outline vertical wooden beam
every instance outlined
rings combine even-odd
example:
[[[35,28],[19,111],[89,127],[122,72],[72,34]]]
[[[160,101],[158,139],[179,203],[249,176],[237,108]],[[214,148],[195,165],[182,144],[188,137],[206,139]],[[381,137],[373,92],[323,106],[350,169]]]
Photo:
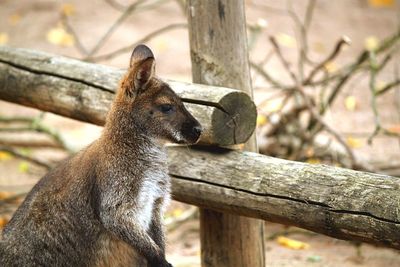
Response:
[[[188,11],[189,29],[193,82],[211,85],[231,87],[242,90],[252,96],[252,91],[249,67],[247,44],[245,12],[243,0],[189,0],[187,5]],[[263,222],[259,220],[217,212],[212,210],[200,209],[200,232],[202,250],[201,254],[203,267],[233,267],[238,266],[265,267]],[[245,150],[257,151],[255,135],[245,145]]]

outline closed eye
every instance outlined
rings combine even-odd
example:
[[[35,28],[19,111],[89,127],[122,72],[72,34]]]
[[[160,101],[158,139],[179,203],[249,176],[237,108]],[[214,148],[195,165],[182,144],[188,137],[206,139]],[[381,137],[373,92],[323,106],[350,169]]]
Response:
[[[159,106],[160,111],[165,114],[169,114],[175,111],[175,109],[173,105],[169,104],[163,104]]]

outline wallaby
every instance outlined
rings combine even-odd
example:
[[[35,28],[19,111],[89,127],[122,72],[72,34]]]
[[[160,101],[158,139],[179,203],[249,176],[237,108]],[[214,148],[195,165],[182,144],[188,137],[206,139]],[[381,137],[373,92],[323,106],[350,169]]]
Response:
[[[166,261],[164,234],[162,223],[163,212],[170,195],[170,178],[167,172],[167,161],[164,146],[167,142],[190,144],[197,142],[201,133],[201,125],[186,109],[180,99],[167,84],[154,76],[155,60],[152,51],[145,45],[139,45],[134,50],[131,57],[129,70],[121,82],[110,110],[101,137],[86,148],[63,162],[44,176],[33,188],[3,231],[3,238],[0,244],[0,266],[145,266],[158,267],[173,266]],[[137,256],[146,259],[143,264],[137,264]]]

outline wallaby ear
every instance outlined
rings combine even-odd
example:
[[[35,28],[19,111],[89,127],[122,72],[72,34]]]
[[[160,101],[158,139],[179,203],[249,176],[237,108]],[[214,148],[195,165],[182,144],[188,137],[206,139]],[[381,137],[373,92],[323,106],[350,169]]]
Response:
[[[136,92],[136,94],[139,94],[145,90],[145,86],[150,80],[153,77],[155,68],[155,61],[154,56],[151,50],[147,46],[143,45],[138,45],[133,51],[131,56],[130,65],[130,71],[132,72],[134,89]]]

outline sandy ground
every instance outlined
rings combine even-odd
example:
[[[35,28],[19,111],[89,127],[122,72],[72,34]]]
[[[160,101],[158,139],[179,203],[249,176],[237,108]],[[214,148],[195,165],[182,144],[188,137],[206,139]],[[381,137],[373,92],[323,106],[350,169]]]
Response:
[[[65,3],[72,4],[75,9],[71,22],[82,42],[88,48],[93,47],[108,28],[118,17],[120,12],[112,8],[104,1],[64,1],[40,0],[36,1],[24,0],[0,0],[0,33],[8,34],[8,45],[40,50],[78,58],[82,57],[74,47],[54,45],[47,41],[46,35],[59,21],[59,13]],[[311,56],[317,59],[322,59],[341,35],[348,35],[352,40],[352,46],[342,53],[336,62],[339,66],[348,62],[363,48],[365,39],[370,36],[381,38],[387,36],[395,30],[398,22],[399,4],[391,8],[372,8],[363,0],[339,0],[335,1],[319,0],[317,4],[313,22],[310,28],[309,40],[312,52]],[[400,266],[400,254],[396,251],[363,244],[358,251],[354,244],[307,232],[298,233],[296,229],[290,228],[288,237],[308,243],[310,249],[294,251],[281,246],[274,240],[267,240],[266,244],[267,266],[275,267],[292,266],[365,266],[369,267],[392,266]],[[378,136],[371,147],[366,145],[366,138],[373,128],[373,116],[369,105],[370,97],[367,85],[368,79],[357,79],[335,103],[333,108],[327,115],[328,122],[347,136],[359,136],[364,144],[356,150],[357,155],[369,160],[386,163],[399,163],[399,140]],[[131,43],[153,30],[174,22],[185,22],[185,17],[182,11],[174,1],[163,1],[162,5],[154,9],[136,13],[120,26],[98,54],[102,54]],[[188,38],[186,29],[177,29],[152,39],[147,43],[154,50],[157,60],[157,72],[161,77],[185,81],[191,80]],[[268,26],[250,54],[251,60],[260,61],[268,52],[268,34],[279,34],[294,36],[293,25],[287,15],[283,15],[278,10],[285,7],[284,1],[255,1],[246,1],[248,23],[256,23],[261,20],[267,21]],[[194,218],[168,234],[168,257],[175,266],[199,266],[199,239],[198,221]],[[0,191],[23,191],[29,189],[45,171],[41,168],[31,167],[27,172],[19,170],[21,162],[14,159],[0,161]],[[60,131],[69,144],[74,147],[80,147],[88,143],[100,134],[101,128],[48,114],[45,122]],[[384,107],[381,112],[382,122],[387,125],[399,124],[398,104],[400,99],[399,93],[391,92],[379,101],[379,105]],[[33,115],[39,112],[0,101],[0,115]],[[37,152],[42,158],[56,161],[66,156],[63,152],[46,149]],[[283,81],[289,80],[276,60],[272,60],[269,69],[276,79]],[[266,96],[264,83],[258,78],[254,78],[256,102],[262,101]],[[125,54],[101,63],[122,68],[126,67],[129,55]],[[351,112],[344,108],[343,100],[346,95],[354,95],[358,100],[356,110]],[[266,239],[284,230],[284,226],[266,223]],[[295,1],[294,8],[303,18],[306,1]],[[290,46],[284,48],[285,55],[292,60],[296,58],[297,49]],[[186,209],[185,205],[174,202],[169,212]],[[383,80],[391,78],[392,73],[383,73],[379,78]],[[121,1],[119,3],[128,3],[132,1]],[[275,8],[260,7],[264,5]],[[0,137],[6,136],[0,132]]]

